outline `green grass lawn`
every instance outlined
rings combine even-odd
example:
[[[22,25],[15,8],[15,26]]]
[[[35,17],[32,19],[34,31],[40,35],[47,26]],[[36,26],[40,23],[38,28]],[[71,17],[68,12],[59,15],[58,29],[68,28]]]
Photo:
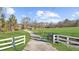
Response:
[[[79,37],[79,27],[66,27],[62,28],[37,28],[36,30],[32,30],[37,33],[43,37],[48,40],[47,37],[48,33],[59,34],[70,36]],[[70,46],[66,46],[65,44],[59,43],[54,43],[56,44],[51,44],[56,48],[58,49],[56,50],[63,51],[79,51],[79,48],[75,48]]]
[[[51,45],[54,47],[59,51],[79,51],[79,48],[75,48],[68,45],[66,45],[62,43],[55,43]]]
[[[41,35],[45,37],[48,33],[59,34],[66,35],[70,36],[79,37],[79,27],[66,27],[62,28],[38,28],[35,30],[32,31],[36,32]]]
[[[26,45],[30,38],[30,36],[27,32],[23,31],[17,31],[13,32],[1,32],[0,35],[0,40],[7,38],[19,36],[24,35],[26,35],[26,44],[25,45],[23,44],[17,45],[16,48],[10,48],[3,50],[6,51],[19,51],[23,50],[24,46]],[[0,44],[2,43],[1,41]],[[5,40],[4,42],[6,42]]]

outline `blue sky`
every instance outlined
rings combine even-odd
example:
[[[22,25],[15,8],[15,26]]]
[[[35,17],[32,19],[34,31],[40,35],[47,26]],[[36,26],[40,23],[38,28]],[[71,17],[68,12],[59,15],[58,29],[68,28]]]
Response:
[[[7,13],[8,15],[13,14],[17,17],[18,22],[19,22],[23,19],[21,18],[27,16],[31,18],[31,21],[37,20],[35,21],[40,22],[55,22],[62,21],[66,18],[70,19],[71,20],[79,18],[79,8],[77,7],[71,7],[73,8],[69,7],[16,7],[12,8],[6,8]]]

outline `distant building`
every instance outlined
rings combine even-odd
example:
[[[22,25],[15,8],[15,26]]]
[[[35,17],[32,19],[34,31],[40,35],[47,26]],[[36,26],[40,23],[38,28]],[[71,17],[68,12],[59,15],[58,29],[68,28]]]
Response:
[[[18,28],[19,30],[22,29],[22,24],[18,24]]]

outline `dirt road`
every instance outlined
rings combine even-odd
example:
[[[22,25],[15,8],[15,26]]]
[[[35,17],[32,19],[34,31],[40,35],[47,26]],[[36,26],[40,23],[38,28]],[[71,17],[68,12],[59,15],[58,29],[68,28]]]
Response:
[[[40,36],[33,33],[34,32],[29,31],[25,30],[30,33],[31,38],[27,45],[26,46],[23,51],[56,51],[56,49],[49,44],[49,43],[42,41],[44,39],[40,38]]]

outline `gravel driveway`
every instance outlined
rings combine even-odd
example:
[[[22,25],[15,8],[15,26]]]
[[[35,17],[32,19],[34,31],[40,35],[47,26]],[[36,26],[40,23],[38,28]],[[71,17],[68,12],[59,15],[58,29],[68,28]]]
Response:
[[[39,37],[41,36],[34,34],[32,33],[34,32],[29,31],[25,30],[30,33],[31,37],[30,41],[28,43],[24,49],[23,51],[58,51],[53,47],[52,47],[50,43],[45,42],[41,41],[39,41],[43,39]]]

